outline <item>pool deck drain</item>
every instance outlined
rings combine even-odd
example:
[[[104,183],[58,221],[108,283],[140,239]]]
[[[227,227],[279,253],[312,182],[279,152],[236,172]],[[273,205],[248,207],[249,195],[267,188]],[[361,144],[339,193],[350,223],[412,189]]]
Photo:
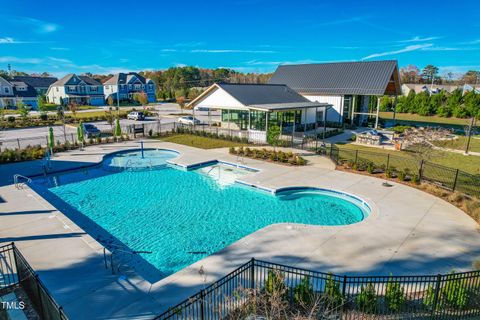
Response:
[[[334,166],[327,158],[311,157],[313,164],[303,167],[289,167],[245,158],[241,164],[261,171],[242,177],[243,183],[273,190],[285,187],[309,186],[346,192],[366,200],[373,208],[374,213],[363,222],[347,226],[326,227],[291,224],[277,224],[266,227],[166,278],[152,284],[133,269],[123,269],[122,276],[113,274],[103,266],[103,246],[52,205],[28,187],[18,191],[11,183],[13,174],[18,173],[28,176],[41,173],[41,162],[37,161],[0,166],[0,232],[0,243],[15,242],[18,247],[71,319],[126,318],[149,319],[189,296],[206,285],[218,279],[253,257],[269,261],[310,269],[352,274],[427,274],[446,273],[454,269],[458,271],[469,269],[471,262],[480,256],[480,235],[477,224],[463,212],[443,200],[404,185],[394,183],[392,188],[383,188],[380,179],[333,170]],[[81,166],[91,166],[101,161],[105,154],[138,147],[138,142],[87,147],[84,151],[72,151],[53,157],[52,170],[66,170]],[[173,163],[184,168],[215,160],[238,163],[237,158],[228,154],[228,149],[202,150],[175,144],[149,141],[145,146],[176,150],[181,154]],[[206,280],[197,273],[201,266],[206,272]]]

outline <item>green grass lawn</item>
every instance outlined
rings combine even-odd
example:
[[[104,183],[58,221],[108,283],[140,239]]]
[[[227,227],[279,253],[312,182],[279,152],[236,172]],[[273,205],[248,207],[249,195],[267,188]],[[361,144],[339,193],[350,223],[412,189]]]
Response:
[[[349,144],[337,145],[341,150],[345,150],[344,154],[348,153],[348,151],[356,150],[360,150],[359,156],[363,159],[377,163],[382,163],[386,161],[386,153],[397,157],[391,157],[390,164],[399,169],[403,169],[407,167],[411,168],[411,170],[418,170],[418,165],[420,161],[420,157],[411,151],[399,151],[383,149],[372,147]],[[480,174],[480,156],[467,156],[460,154],[435,150],[431,150],[428,154],[428,158],[427,161],[452,168],[458,169],[473,174]],[[368,154],[370,153],[376,153],[376,155]],[[360,151],[368,151],[364,153]]]
[[[442,124],[461,125],[467,125],[470,123],[470,119],[456,118],[452,117],[448,118],[437,116],[421,116],[417,114],[403,113],[397,113],[396,118],[397,120],[417,122],[434,123]],[[387,120],[393,119],[393,112],[380,112],[380,118]]]
[[[466,147],[468,138],[464,136],[458,136],[458,139],[445,141],[434,141],[433,144],[439,147],[460,150],[464,151]],[[470,141],[469,151],[478,152],[480,152],[480,135],[476,135],[478,136],[472,136],[471,140]]]
[[[195,147],[205,149],[233,147],[243,146],[247,144],[235,142],[225,140],[203,137],[187,134],[178,134],[170,136],[161,138],[162,141],[175,143]]]

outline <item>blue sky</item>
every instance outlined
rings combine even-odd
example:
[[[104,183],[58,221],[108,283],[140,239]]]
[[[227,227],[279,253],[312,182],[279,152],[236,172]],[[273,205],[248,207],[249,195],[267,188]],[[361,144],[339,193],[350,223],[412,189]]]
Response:
[[[210,68],[227,67],[246,72],[272,72],[279,64],[386,59],[398,59],[400,66],[415,64],[421,67],[429,63],[439,66],[442,73],[460,73],[471,69],[480,70],[480,12],[475,0],[437,1],[406,0],[400,1],[272,1],[250,0],[194,1],[142,1],[106,0],[58,1],[17,0],[2,2],[0,14],[0,69],[5,69],[10,62],[13,69],[29,72],[47,71],[57,76],[72,72],[112,73],[121,71],[156,70],[174,66],[191,65]]]

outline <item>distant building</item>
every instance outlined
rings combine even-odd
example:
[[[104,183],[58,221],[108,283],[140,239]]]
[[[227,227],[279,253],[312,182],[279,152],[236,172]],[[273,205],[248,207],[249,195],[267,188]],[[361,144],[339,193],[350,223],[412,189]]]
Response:
[[[334,107],[328,110],[327,121],[353,124],[360,126],[378,126],[380,97],[385,95],[396,96],[401,94],[401,87],[397,61],[393,60],[379,61],[348,62],[315,64],[285,65],[279,66],[269,81],[270,84],[284,84],[311,101],[330,104]],[[307,117],[314,118],[313,109],[308,112]]]
[[[14,78],[13,76],[13,81],[19,82],[23,82],[28,85],[32,87],[36,90],[38,96],[39,95],[45,95],[48,90],[49,87],[59,79],[52,77],[30,76],[15,76]]]
[[[52,84],[51,84],[47,92],[47,99],[49,103],[59,104],[63,101],[64,105],[74,102],[80,105],[88,105],[97,106],[104,105],[104,96],[103,87],[101,83],[87,76],[79,76],[75,74],[69,74]]]
[[[115,75],[104,83],[104,91],[106,101],[110,96],[115,102],[117,98],[121,101],[132,101],[134,94],[144,92],[148,98],[148,102],[155,102],[156,98],[155,91],[155,84],[151,79],[145,78],[137,73],[133,72],[127,73],[119,73]]]
[[[12,107],[16,105],[16,100],[14,95],[13,86],[10,82],[1,77],[0,78],[0,106],[1,108]]]
[[[24,82],[20,81],[8,81],[0,77],[0,108],[11,107],[17,107],[22,104],[28,107],[35,109],[38,107],[38,100],[37,93],[33,87]]]
[[[451,93],[457,89],[462,87],[463,86],[453,85],[440,85],[434,84],[433,86],[430,84],[403,84],[402,87],[402,94],[406,96],[410,93],[409,92],[413,90],[416,94],[423,92],[434,94],[438,93],[443,90],[449,93]]]

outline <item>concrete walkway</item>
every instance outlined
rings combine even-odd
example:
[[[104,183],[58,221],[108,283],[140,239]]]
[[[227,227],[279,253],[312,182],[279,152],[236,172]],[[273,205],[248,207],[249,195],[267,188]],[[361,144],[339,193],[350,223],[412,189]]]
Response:
[[[79,227],[60,206],[56,208],[29,187],[19,190],[8,184],[14,172],[29,175],[42,172],[38,162],[22,163],[0,167],[0,217],[0,243],[15,242],[21,251],[71,319],[151,318],[228,273],[252,257],[315,270],[352,274],[436,274],[469,269],[473,260],[480,256],[480,233],[477,224],[463,212],[446,202],[421,191],[399,184],[386,189],[380,179],[333,170],[332,162],[326,158],[310,156],[313,161],[306,167],[291,167],[244,158],[242,164],[261,170],[244,178],[247,183],[273,189],[288,186],[309,186],[333,189],[355,194],[368,202],[374,211],[365,221],[349,226],[324,227],[293,224],[277,224],[266,227],[168,277],[156,282],[149,282],[133,268],[122,270],[122,278],[105,269],[103,259],[103,247],[96,239],[95,228],[88,229],[89,234]],[[137,142],[88,147],[83,151],[74,151],[55,156],[52,166],[53,171],[96,164],[109,152],[139,147]],[[175,149],[181,154],[173,162],[180,166],[188,166],[217,159],[234,163],[239,160],[225,149],[204,150],[168,143],[149,141],[147,147]],[[197,273],[201,267],[206,271],[206,279]]]

